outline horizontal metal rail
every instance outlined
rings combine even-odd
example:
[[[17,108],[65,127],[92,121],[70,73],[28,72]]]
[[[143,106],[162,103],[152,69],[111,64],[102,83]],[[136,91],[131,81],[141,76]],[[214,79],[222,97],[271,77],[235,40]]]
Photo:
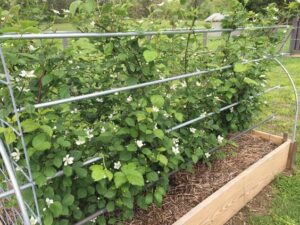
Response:
[[[127,91],[154,85],[182,79],[191,77],[198,76],[214,72],[228,69],[233,68],[233,65],[227,65],[222,67],[221,67],[204,71],[198,71],[190,73],[178,75],[176,76],[152,81],[124,87],[116,88],[99,92],[96,92],[88,94],[61,99],[33,105],[35,109],[43,108],[51,106],[63,104],[82,100],[103,96],[119,92]],[[258,59],[250,60],[246,60],[240,63],[245,64],[252,63],[261,61],[269,59],[271,59],[275,56],[265,56],[265,57]],[[26,107],[22,107],[17,111],[24,111]]]
[[[206,118],[213,115],[217,114],[217,112],[211,112],[203,116],[201,116],[197,118],[186,122],[176,126],[172,128],[165,131],[166,132],[168,133],[177,129],[182,128],[191,124],[197,122]],[[250,100],[256,97],[258,97],[271,91],[281,88],[280,86],[275,86],[266,90],[262,93],[255,96],[253,96],[249,97]],[[101,160],[103,158],[99,157],[94,157],[96,158],[93,158],[84,162],[83,165],[83,166],[87,166],[91,164]],[[223,111],[227,110],[235,106],[240,104],[242,101],[238,102],[237,102],[224,107],[220,109],[219,113]],[[58,171],[55,175],[51,177],[47,177],[47,181],[48,181],[61,176],[64,174],[62,170],[60,171]],[[6,192],[0,194],[0,199],[8,196],[14,194],[14,190],[10,190]],[[35,182],[31,182],[33,183],[28,183],[24,185],[21,186],[20,189],[23,190],[28,188],[35,184]]]
[[[31,34],[15,34],[17,33],[10,34],[6,34],[0,35],[0,40],[19,39],[19,40],[24,39],[50,39],[73,38],[108,38],[118,37],[141,36],[165,35],[189,34],[206,33],[226,32],[254,30],[275,29],[287,29],[291,27],[287,25],[277,25],[275,26],[265,26],[251,27],[247,27],[232,29],[177,29],[171,30],[149,31],[142,31],[138,32],[134,31],[122,32],[117,32],[95,33],[90,33],[68,32],[49,33]]]
[[[268,117],[262,121],[255,125],[229,139],[230,140],[234,140],[241,136],[266,123],[274,119],[275,118],[275,114],[272,114],[272,115]],[[75,225],[83,225],[89,222],[93,219],[107,212],[107,210],[105,209],[101,209],[96,212],[92,214],[80,221],[74,224]],[[221,148],[221,146],[217,146],[207,151],[209,153],[216,151]],[[158,181],[150,183],[146,187],[146,189],[150,188],[155,185]],[[179,170],[175,170],[169,173],[168,176],[170,176],[174,174],[180,170],[178,169]]]
[[[99,161],[103,158],[99,157],[94,157],[96,158],[93,158],[84,162],[83,165],[84,166],[86,166],[98,161]],[[7,197],[15,193],[14,189],[11,189],[11,190],[1,193],[0,194],[0,199],[3,198]],[[31,187],[37,184],[34,182],[30,182],[20,186],[20,190],[24,190]],[[61,176],[63,175],[63,171],[61,170],[62,171],[58,171],[55,175],[51,177],[47,177],[47,181],[48,181]]]
[[[242,101],[236,102],[229,105],[221,108],[219,111],[220,112],[211,112],[205,115],[202,115],[198,117],[180,124],[171,128],[165,131],[168,133],[169,133],[176,130],[187,126],[211,116],[229,109],[240,104],[246,100],[244,100]],[[256,97],[258,97],[269,92],[274,90],[282,88],[280,86],[276,86],[271,88],[270,88],[265,91],[262,93],[255,96],[250,96],[249,99],[250,100]]]

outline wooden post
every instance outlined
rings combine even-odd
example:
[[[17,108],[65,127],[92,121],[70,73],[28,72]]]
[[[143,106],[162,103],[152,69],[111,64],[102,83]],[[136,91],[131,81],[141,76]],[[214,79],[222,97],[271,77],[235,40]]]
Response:
[[[290,47],[290,51],[291,55],[296,55],[300,54],[300,19],[298,18],[294,18],[293,21],[293,28],[291,38]]]
[[[297,147],[297,143],[295,142],[291,143],[290,145],[288,157],[287,164],[287,170],[290,170],[291,172],[295,172],[295,163],[296,157]]]

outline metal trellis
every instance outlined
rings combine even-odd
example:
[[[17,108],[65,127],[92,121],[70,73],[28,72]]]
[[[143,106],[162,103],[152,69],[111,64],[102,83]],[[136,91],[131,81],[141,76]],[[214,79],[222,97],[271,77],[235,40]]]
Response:
[[[24,225],[30,225],[31,223],[42,224],[35,187],[35,183],[32,177],[29,159],[27,152],[25,140],[20,121],[19,115],[25,108],[21,106],[17,106],[14,95],[9,72],[7,68],[3,52],[0,45],[0,53],[1,61],[5,76],[5,80],[0,80],[0,85],[4,85],[8,88],[14,114],[16,120],[17,128],[15,128],[8,122],[4,118],[0,118],[2,127],[10,127],[21,141],[22,147],[24,154],[26,165],[24,170],[15,162],[11,155],[11,150],[8,144],[4,145],[0,139],[0,152],[6,168],[0,169],[3,174],[11,184],[7,191],[0,189],[0,207],[2,203],[1,199],[5,199],[12,196],[16,197],[19,208],[15,209],[14,217],[19,217]],[[85,38],[108,38],[138,36],[169,35],[196,34],[200,33],[204,34],[218,32],[248,31],[272,29],[288,29],[291,27],[285,26],[251,27],[247,27],[234,29],[185,29],[171,30],[131,32],[101,33],[87,33],[67,32],[32,34],[5,34],[0,36],[0,40],[17,40],[48,39]],[[127,91],[177,80],[209,74],[213,72],[226,70],[232,68],[232,64],[203,71],[198,71],[177,75],[171,77],[133,85],[77,96],[36,104],[33,106],[36,109],[58,105],[113,94],[118,92]],[[296,114],[293,129],[293,142],[295,142],[295,138],[297,126],[298,114],[298,98],[296,88],[290,75],[287,70],[278,59],[267,55],[262,58],[243,61],[241,63],[245,64],[257,62],[258,63],[264,60],[270,60],[274,59],[284,70],[288,76],[294,88],[296,100]],[[216,112],[211,112],[188,121],[182,123],[168,129],[164,132],[170,132],[182,128],[216,114]],[[30,189],[32,193],[34,209],[27,203],[22,194],[22,190]],[[106,212],[102,209],[75,224],[81,225]],[[23,184],[18,183],[16,176],[16,170],[20,170],[27,182]],[[247,132],[273,119],[273,115],[243,132]],[[82,166],[87,166],[102,159],[100,157],[95,157],[84,162]],[[241,102],[236,102],[219,109],[219,113],[241,104]],[[54,179],[63,175],[63,171],[59,171],[53,176],[47,178],[47,181]],[[263,94],[280,88],[280,86],[276,86],[265,90]],[[18,222],[18,218],[10,218],[14,224]],[[208,150],[209,153],[215,151],[218,147]],[[262,94],[248,98],[250,100]],[[278,53],[275,57],[285,55]],[[290,35],[284,40],[285,44]],[[4,220],[2,215],[0,215],[0,219]]]

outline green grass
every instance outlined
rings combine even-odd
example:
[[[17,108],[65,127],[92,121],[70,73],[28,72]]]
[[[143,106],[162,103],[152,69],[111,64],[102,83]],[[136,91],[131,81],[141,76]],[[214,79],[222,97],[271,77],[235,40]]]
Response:
[[[296,175],[291,177],[281,176],[277,179],[272,186],[275,194],[266,215],[252,214],[249,215],[249,224],[254,225],[300,225],[300,157],[298,153],[297,160],[297,170]],[[265,99],[268,100],[269,104],[263,111],[262,116],[271,115],[273,112],[277,114],[277,119],[269,124],[265,125],[262,129],[272,133],[281,134],[286,131],[291,134],[292,127],[295,110],[294,109],[294,96],[288,79],[280,67],[275,64],[269,75],[269,85],[272,86],[279,84],[283,86],[282,90],[270,93]],[[300,58],[285,58],[281,60],[291,73],[298,88],[300,89]],[[300,142],[300,133],[298,130],[297,135],[297,141]]]

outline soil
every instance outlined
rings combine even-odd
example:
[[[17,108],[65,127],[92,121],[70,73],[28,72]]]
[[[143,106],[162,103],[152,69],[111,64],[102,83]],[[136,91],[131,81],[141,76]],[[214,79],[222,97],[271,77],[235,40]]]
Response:
[[[164,200],[161,209],[153,204],[149,207],[147,211],[140,209],[136,209],[134,220],[126,223],[126,225],[168,225],[172,224],[210,195],[234,178],[244,170],[257,161],[276,148],[277,146],[267,141],[249,134],[244,134],[235,141],[239,147],[227,146],[219,150],[225,152],[225,158],[213,160],[212,165],[208,166],[202,163],[198,163],[194,168],[194,172],[190,173],[185,171],[180,171],[170,177],[170,188]],[[246,224],[242,221],[247,213],[238,214],[226,224],[229,225]],[[255,208],[257,207],[258,202],[254,202]]]

